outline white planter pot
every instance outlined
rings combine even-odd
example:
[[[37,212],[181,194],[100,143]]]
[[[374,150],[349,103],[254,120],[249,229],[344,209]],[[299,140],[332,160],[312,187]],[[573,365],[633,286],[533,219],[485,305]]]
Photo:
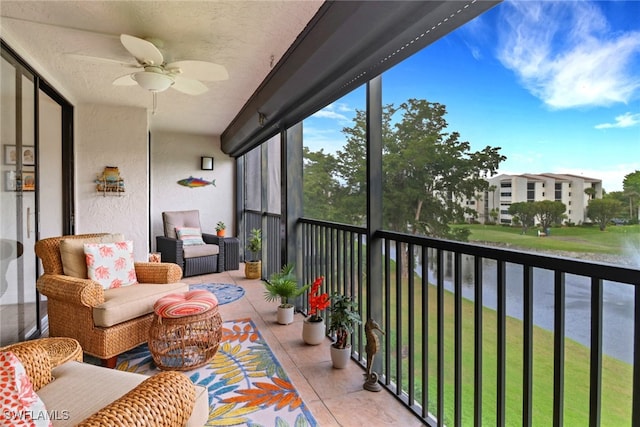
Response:
[[[325,324],[323,319],[319,322],[313,322],[309,321],[310,317],[304,319],[302,331],[302,336],[303,340],[306,344],[313,345],[317,345],[325,341],[326,335],[326,329]]]
[[[331,344],[330,349],[332,362],[334,368],[341,369],[346,368],[350,360],[351,350],[351,346],[349,345],[344,349],[340,349],[336,348]]]
[[[285,307],[278,306],[277,313],[277,322],[283,325],[287,325],[293,322],[294,316],[294,307],[293,305]]]

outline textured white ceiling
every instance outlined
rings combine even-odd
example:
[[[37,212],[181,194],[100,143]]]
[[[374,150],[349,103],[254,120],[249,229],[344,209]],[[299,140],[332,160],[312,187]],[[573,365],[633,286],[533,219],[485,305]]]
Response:
[[[157,112],[150,116],[151,129],[213,135],[220,135],[320,7],[322,0],[216,1],[0,1],[0,35],[57,89],[74,104],[93,103],[142,107],[152,110],[152,94],[137,86],[112,86],[113,79],[137,70],[111,62],[81,59],[73,54],[101,57],[132,63],[132,57],[120,43],[119,34],[162,40],[164,46],[161,50],[167,62],[186,59],[204,60],[221,64],[227,68],[230,77],[227,81],[204,82],[209,89],[204,95],[192,96],[170,89],[157,95]]]

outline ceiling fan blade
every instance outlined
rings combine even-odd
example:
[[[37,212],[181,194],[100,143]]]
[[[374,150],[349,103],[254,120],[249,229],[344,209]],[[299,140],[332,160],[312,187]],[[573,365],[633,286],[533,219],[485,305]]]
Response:
[[[133,79],[132,74],[128,74],[117,78],[113,81],[113,85],[120,86],[132,86],[137,84],[137,82]]]
[[[180,74],[188,78],[205,81],[212,81],[227,80],[229,77],[228,73],[225,67],[221,65],[209,62],[196,60],[184,60],[170,63],[165,66],[165,69],[171,73],[178,69],[180,70]]]
[[[109,63],[113,64],[117,64],[123,67],[129,68],[138,68],[142,67],[139,64],[131,62],[124,62],[120,60],[108,58],[92,56],[74,53],[65,53],[64,55],[72,58],[86,61],[97,62]]]
[[[208,91],[208,87],[201,82],[197,80],[183,77],[179,76],[175,76],[174,84],[173,84],[172,88],[184,93],[191,95],[199,95],[204,93]]]
[[[159,49],[152,43],[146,40],[125,34],[120,35],[121,44],[133,55],[140,64],[149,65],[161,65],[164,61],[163,56]]]

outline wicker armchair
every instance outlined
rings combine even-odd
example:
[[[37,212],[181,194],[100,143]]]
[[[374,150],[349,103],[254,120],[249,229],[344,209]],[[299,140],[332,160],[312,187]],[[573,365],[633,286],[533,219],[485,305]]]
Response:
[[[197,389],[186,375],[173,371],[165,371],[149,377],[131,373],[111,370],[74,361],[67,362],[60,367],[56,367],[46,349],[37,342],[27,342],[12,345],[10,349],[22,363],[36,393],[41,397],[49,413],[69,415],[69,419],[60,420],[62,424],[86,427],[120,427],[127,426],[174,427],[202,424],[202,414],[194,411]],[[78,386],[77,381],[93,382],[95,378],[95,374],[107,383],[112,382],[117,390],[111,390],[108,394],[121,396],[104,407],[86,408],[89,414],[94,413],[84,419],[74,419],[78,411],[67,410],[80,398],[74,388]],[[93,396],[84,396],[85,401],[80,405],[96,405],[101,401],[95,397],[104,392],[105,385],[101,384],[101,389],[94,389]],[[127,385],[119,385],[118,376],[130,377],[136,385],[131,388]],[[71,372],[75,369],[82,370],[90,376],[85,379],[79,379]],[[52,390],[47,390],[48,386],[55,387],[56,403],[51,401]],[[110,374],[114,379],[109,379]]]
[[[156,236],[156,248],[162,255],[162,261],[175,263],[182,267],[184,277],[213,273],[223,272],[225,263],[225,247],[222,243],[223,239],[213,234],[201,233],[205,245],[184,246],[182,241],[177,238],[175,227],[190,227],[201,228],[198,210],[190,210],[186,211],[171,211],[162,213],[163,220],[164,236]]]
[[[87,239],[108,235],[104,233],[45,238],[35,243],[35,252],[42,261],[44,274],[37,279],[37,290],[48,298],[47,306],[50,337],[70,337],[78,340],[85,353],[103,359],[105,366],[114,367],[118,355],[148,341],[149,330],[153,317],[152,301],[147,312],[136,313],[136,317],[107,327],[96,325],[94,315],[96,310],[103,310],[110,302],[105,303],[105,294],[113,290],[105,291],[101,285],[89,279],[69,276],[64,274],[60,246],[62,239]],[[142,284],[158,284],[158,289],[154,286],[151,290],[157,298],[173,292],[180,292],[188,290],[188,285],[179,282],[183,273],[177,264],[136,262],[135,267],[138,282]],[[130,289],[134,292],[140,290],[139,284],[120,289]]]

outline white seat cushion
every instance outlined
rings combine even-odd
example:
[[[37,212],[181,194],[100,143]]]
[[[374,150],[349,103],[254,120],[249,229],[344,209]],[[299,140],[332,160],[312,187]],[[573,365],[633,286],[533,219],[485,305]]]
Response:
[[[205,256],[217,255],[219,252],[219,246],[212,244],[206,244],[204,245],[183,246],[183,250],[184,254],[184,258],[193,258]]]
[[[57,411],[58,416],[55,423],[56,427],[74,426],[122,396],[146,379],[145,375],[105,368],[89,364],[72,361],[64,364],[52,370],[55,380],[39,390],[38,394],[47,407],[48,411]],[[206,389],[196,385],[196,402],[187,426],[196,426],[200,427],[205,424],[208,417],[208,398]],[[100,385],[97,393],[96,385]],[[67,420],[63,415],[68,414]]]
[[[104,291],[105,302],[93,308],[93,318],[95,326],[104,327],[109,327],[153,312],[154,303],[160,298],[166,295],[177,292],[186,292],[190,289],[188,284],[178,282],[169,284],[137,284],[125,287],[109,289]]]

